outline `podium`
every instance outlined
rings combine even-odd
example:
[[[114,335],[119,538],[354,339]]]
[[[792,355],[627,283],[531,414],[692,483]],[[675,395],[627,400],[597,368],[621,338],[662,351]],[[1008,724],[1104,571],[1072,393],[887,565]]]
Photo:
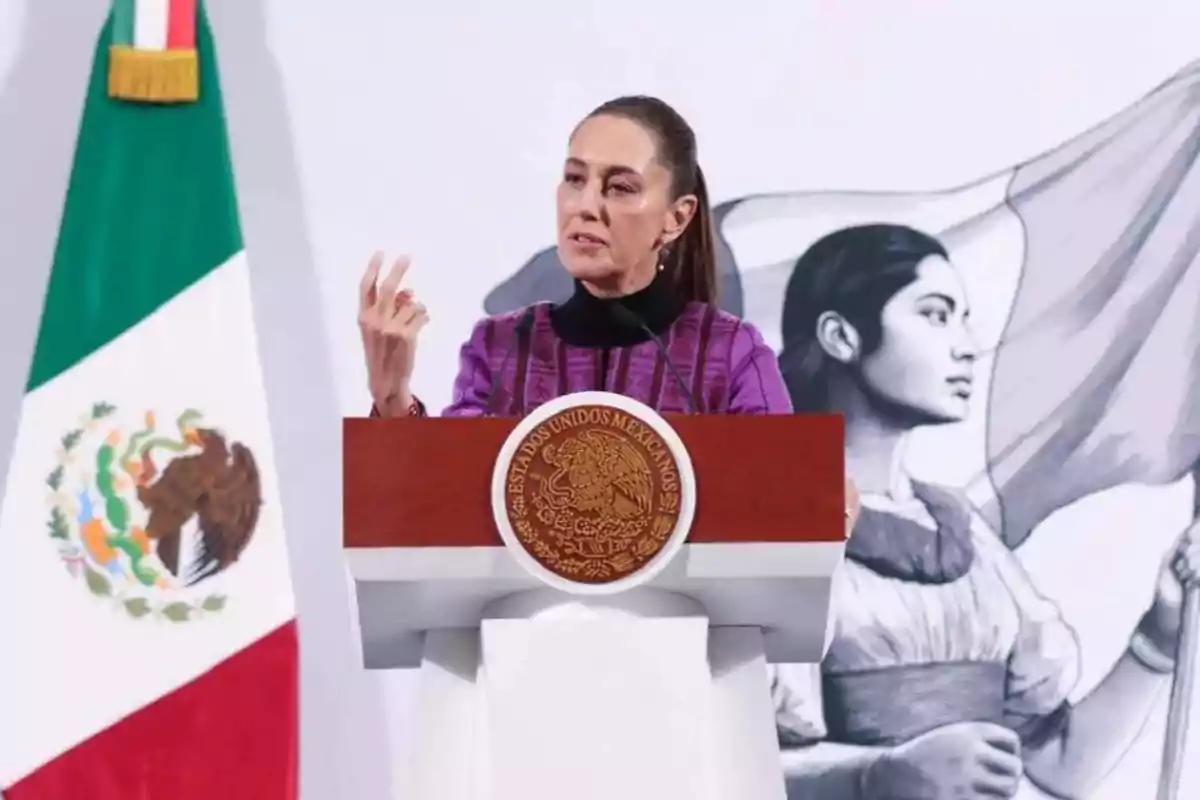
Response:
[[[344,421],[344,552],[355,587],[365,668],[420,667],[414,747],[398,797],[415,800],[785,800],[766,664],[820,661],[824,651],[832,575],[846,547],[842,419],[823,415],[765,416],[660,415],[633,400],[601,391],[558,398],[522,418],[348,419]]]

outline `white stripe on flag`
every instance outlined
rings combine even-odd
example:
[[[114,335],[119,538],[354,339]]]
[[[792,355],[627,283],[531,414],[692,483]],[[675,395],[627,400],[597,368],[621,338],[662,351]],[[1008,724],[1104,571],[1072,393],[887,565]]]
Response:
[[[262,373],[257,351],[248,266],[244,253],[239,253],[133,327],[25,397],[0,516],[0,534],[6,566],[0,592],[0,786],[8,785],[111,725],[190,682],[295,617]],[[148,424],[146,411],[159,414],[158,429],[171,438],[178,409],[195,409],[233,441],[244,442],[255,458],[262,481],[263,503],[252,541],[234,565],[191,588],[166,591],[139,588],[125,559],[121,577],[111,577],[97,593],[81,568],[91,563],[83,545],[51,538],[46,528],[53,503],[70,503],[66,519],[77,525],[87,496],[99,497],[91,480],[96,473],[94,445],[115,430],[128,443],[130,432]],[[126,601],[140,597],[149,606],[182,602],[194,605],[214,595],[228,598],[226,608],[175,623],[161,614],[130,615]],[[79,418],[101,400],[116,408],[95,424]],[[52,497],[46,477],[58,465],[64,466],[61,496]],[[64,428],[81,427],[82,435],[71,454],[63,451]],[[145,509],[131,506],[130,522],[146,527]],[[194,517],[180,529],[185,537],[198,531]],[[70,709],[46,722],[50,707]],[[184,352],[188,368],[171,371]]]
[[[135,0],[134,35],[134,45],[136,49],[165,50],[167,46],[170,0]]]
[[[769,345],[778,352],[783,345],[780,332],[784,291],[796,260],[822,236],[845,227],[873,223],[905,224],[941,238],[965,274],[983,271],[989,275],[984,281],[995,281],[996,267],[988,253],[958,253],[959,248],[973,246],[978,239],[979,224],[969,226],[967,241],[962,242],[961,224],[998,212],[1009,223],[1005,239],[1022,241],[1020,226],[1005,205],[1006,191],[1012,176],[1011,170],[969,185],[940,192],[906,193],[834,192],[801,192],[747,198],[730,211],[722,223],[721,234],[730,247],[740,272],[744,302],[743,316],[758,327]],[[1012,267],[1019,268],[1022,253],[1018,246]],[[998,336],[1005,317],[1001,314],[994,336]],[[974,267],[977,260],[982,260],[979,271]]]

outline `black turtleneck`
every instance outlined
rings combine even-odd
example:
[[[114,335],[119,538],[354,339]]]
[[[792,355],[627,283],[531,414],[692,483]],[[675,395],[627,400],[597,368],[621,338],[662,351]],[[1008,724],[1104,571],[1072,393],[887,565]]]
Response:
[[[571,346],[603,348],[633,346],[649,340],[647,332],[616,315],[612,311],[613,304],[621,304],[645,323],[654,334],[662,336],[684,310],[685,303],[679,299],[669,279],[660,270],[649,285],[635,293],[618,298],[599,298],[587,291],[580,281],[575,281],[575,288],[572,298],[550,309],[551,324],[556,334]]]

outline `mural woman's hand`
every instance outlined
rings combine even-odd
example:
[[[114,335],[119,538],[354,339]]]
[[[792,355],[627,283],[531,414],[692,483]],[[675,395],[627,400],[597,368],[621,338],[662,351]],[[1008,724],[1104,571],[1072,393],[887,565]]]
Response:
[[[1157,583],[1154,602],[1139,627],[1163,653],[1173,656],[1182,621],[1182,603],[1185,590],[1200,586],[1200,518],[1197,518],[1181,535],[1163,563]]]
[[[1013,731],[995,724],[970,722],[944,726],[917,737],[888,751],[870,767],[864,777],[863,796],[869,800],[978,800],[1014,797],[1023,773],[1019,739]]]
[[[378,251],[371,259],[360,284],[359,322],[367,368],[369,389],[377,409],[385,416],[395,416],[403,413],[413,403],[409,385],[413,370],[418,335],[429,319],[425,306],[415,300],[412,290],[399,288],[410,264],[408,257],[398,257],[382,284],[377,282],[384,258]]]
[[[856,486],[850,478],[846,478],[844,491],[845,497],[845,509],[846,527],[847,537],[852,532],[861,510],[861,498]]]

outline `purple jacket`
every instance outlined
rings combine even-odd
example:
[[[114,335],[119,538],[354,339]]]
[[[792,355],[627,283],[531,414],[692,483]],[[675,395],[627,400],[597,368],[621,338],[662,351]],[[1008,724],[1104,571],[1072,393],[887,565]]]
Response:
[[[703,302],[686,304],[661,337],[678,372],[694,400],[690,407],[654,341],[610,347],[568,345],[551,324],[551,303],[541,303],[524,310],[487,318],[478,323],[461,350],[459,372],[454,384],[453,400],[442,416],[523,415],[539,405],[565,394],[590,390],[610,391],[636,399],[659,411],[745,414],[792,413],[791,403],[774,354],[754,326]]]

